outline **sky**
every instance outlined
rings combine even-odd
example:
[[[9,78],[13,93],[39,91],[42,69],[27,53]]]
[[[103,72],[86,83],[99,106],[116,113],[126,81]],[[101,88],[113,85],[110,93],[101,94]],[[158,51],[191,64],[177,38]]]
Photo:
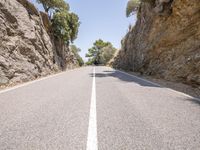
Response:
[[[128,30],[128,27],[130,24],[133,25],[135,21],[135,16],[130,16],[132,17],[127,18],[125,13],[126,11],[126,5],[128,0],[68,0],[65,2],[69,3],[70,7],[70,11],[75,12],[79,17],[81,24],[79,30],[78,37],[74,42],[75,45],[81,49],[80,55],[82,56],[84,60],[86,60],[85,55],[90,47],[92,47],[93,43],[97,40],[101,38],[102,40],[110,42],[118,49],[120,49],[121,45],[121,39],[124,37]],[[32,2],[36,5],[38,9],[43,10],[41,5],[37,5],[36,0],[29,0]]]

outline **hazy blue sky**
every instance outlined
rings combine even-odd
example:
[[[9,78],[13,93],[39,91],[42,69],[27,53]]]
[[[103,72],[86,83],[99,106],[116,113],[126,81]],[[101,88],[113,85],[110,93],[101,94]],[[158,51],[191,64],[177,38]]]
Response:
[[[66,1],[70,4],[70,7],[71,11],[75,12],[79,16],[81,23],[81,25],[79,31],[78,37],[75,41],[74,44],[81,48],[81,55],[85,60],[85,53],[87,53],[88,48],[90,48],[95,40],[96,40],[100,38],[106,41],[108,41],[112,43],[116,48],[120,48],[121,39],[123,38],[126,33],[128,29],[129,24],[133,24],[135,20],[133,16],[129,18],[126,18],[125,13],[126,8],[127,0],[70,0]],[[29,0],[36,4],[39,9],[43,8],[34,2],[37,0]]]

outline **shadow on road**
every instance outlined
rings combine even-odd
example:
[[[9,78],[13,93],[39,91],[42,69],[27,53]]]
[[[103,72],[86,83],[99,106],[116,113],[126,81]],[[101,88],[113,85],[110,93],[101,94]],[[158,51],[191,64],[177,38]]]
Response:
[[[140,79],[139,79],[136,77],[122,73],[118,71],[104,71],[101,73],[95,73],[95,77],[98,78],[102,78],[111,77],[116,78],[122,81],[127,82],[132,82],[142,86],[152,87],[163,88],[162,86],[159,86],[155,84],[149,83],[151,82],[144,81]],[[198,105],[200,106],[200,97],[193,97],[193,96],[190,98],[183,98],[185,99],[180,98],[180,100],[189,102],[193,104]],[[93,74],[90,74],[90,77],[93,77]]]
[[[138,84],[142,86],[155,87],[163,88],[159,86],[146,81],[144,81],[133,76],[130,76],[122,73],[118,71],[105,71],[102,73],[95,73],[95,77],[97,78],[112,77],[117,78],[123,81],[128,82],[133,82]],[[93,74],[90,74],[91,77],[93,77]]]
[[[191,102],[191,103],[200,105],[200,99],[198,98],[194,98],[196,97],[192,98],[188,98],[183,100],[186,101]]]

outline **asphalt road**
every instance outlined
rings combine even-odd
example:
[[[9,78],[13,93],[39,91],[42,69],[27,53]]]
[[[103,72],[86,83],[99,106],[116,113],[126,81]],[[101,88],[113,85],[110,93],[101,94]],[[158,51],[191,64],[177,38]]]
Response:
[[[0,150],[95,150],[189,150],[200,150],[200,102],[196,99],[186,95],[158,85],[107,67],[86,67],[69,71],[37,81],[32,82],[10,90],[0,91]]]

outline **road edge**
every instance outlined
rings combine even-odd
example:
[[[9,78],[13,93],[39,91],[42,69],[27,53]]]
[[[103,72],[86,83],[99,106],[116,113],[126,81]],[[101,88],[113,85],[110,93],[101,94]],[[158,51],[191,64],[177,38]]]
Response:
[[[9,86],[3,89],[0,89],[0,94],[8,92],[13,90],[16,89],[26,86],[27,86],[34,83],[48,79],[54,77],[61,75],[67,72],[69,72],[83,68],[85,67],[79,67],[77,68],[71,69],[60,72],[58,72],[45,76],[39,78],[34,80],[29,81],[22,83],[17,84],[19,85],[11,86],[9,88]]]
[[[108,68],[111,68],[116,71],[120,72],[129,76],[132,76],[133,77],[141,80],[149,83],[160,87],[166,88],[172,91],[181,95],[183,95],[189,98],[191,98],[198,101],[199,102],[200,102],[200,98],[194,97],[186,93],[178,91],[174,89],[167,87],[161,85],[154,82],[148,80],[141,77],[139,77],[137,76],[124,71],[120,70],[110,67]]]

